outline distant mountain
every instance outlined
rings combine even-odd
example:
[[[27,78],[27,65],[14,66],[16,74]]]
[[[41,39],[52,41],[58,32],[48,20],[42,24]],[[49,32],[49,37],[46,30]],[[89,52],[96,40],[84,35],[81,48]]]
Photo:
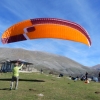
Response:
[[[93,66],[92,68],[96,70],[100,70],[100,64]]]
[[[74,61],[75,60],[72,60],[69,58],[61,56],[48,53],[44,52],[36,51],[31,51],[18,48],[19,49],[5,48],[0,48],[0,61],[6,60],[10,59],[8,60],[13,60],[20,59],[25,60],[29,62],[31,62],[35,65],[32,66],[40,70],[41,68],[46,71],[49,72],[50,70],[53,71],[66,74],[82,74],[86,72],[87,71],[89,72],[94,71],[88,67],[85,66],[80,64],[79,63]]]

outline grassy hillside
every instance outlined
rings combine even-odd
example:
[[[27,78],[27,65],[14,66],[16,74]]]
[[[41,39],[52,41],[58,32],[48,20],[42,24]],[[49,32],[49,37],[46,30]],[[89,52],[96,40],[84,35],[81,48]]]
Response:
[[[11,90],[10,92],[9,87],[10,83],[11,73],[2,73],[4,74],[0,74],[0,100],[100,100],[100,83],[91,82],[88,84],[84,83],[83,81],[79,81],[75,82],[71,80],[70,80],[65,76],[62,78],[58,78],[58,76],[50,75],[35,73],[20,73],[20,77],[19,86],[18,90]],[[94,92],[98,92],[98,94],[96,93]]]

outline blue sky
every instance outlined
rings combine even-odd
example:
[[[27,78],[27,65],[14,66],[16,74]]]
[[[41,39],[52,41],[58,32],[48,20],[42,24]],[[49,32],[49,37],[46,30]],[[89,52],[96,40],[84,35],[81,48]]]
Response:
[[[100,0],[0,0],[0,37],[1,37],[4,31],[11,26],[16,23],[24,20],[36,18],[58,18],[71,21],[79,24],[87,31],[90,36],[92,43],[91,47],[89,47],[81,43],[71,41],[55,39],[39,39],[31,40],[20,42],[13,43],[7,44],[5,45],[0,42],[0,47],[17,48],[21,48],[29,50],[37,51],[41,51],[55,54],[64,56],[76,61],[81,64],[90,67],[95,65],[100,64]]]

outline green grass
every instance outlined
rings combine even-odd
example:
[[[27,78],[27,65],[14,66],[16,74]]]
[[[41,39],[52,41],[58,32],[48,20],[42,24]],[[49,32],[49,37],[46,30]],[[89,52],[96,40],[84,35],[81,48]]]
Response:
[[[11,78],[12,73],[2,73],[4,74],[0,74],[0,100],[100,100],[100,94],[96,94],[95,92],[97,91],[100,92],[100,83],[91,82],[88,84],[84,83],[83,81],[79,81],[75,82],[71,80],[67,79],[67,77],[59,78],[56,77],[58,76],[48,75],[48,76],[44,74],[34,73],[20,73],[20,78],[21,79],[19,82],[18,90],[9,90],[10,84],[10,80],[1,80],[3,79],[7,79]],[[39,96],[40,93],[44,95],[45,96]],[[32,90],[29,90],[30,89]]]

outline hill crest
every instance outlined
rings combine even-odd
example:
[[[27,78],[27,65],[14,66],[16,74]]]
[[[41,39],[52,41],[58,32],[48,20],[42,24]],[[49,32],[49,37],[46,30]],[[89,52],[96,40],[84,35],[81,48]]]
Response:
[[[70,74],[77,74],[75,73],[80,74],[78,73],[82,74],[86,72],[87,71],[91,71],[91,69],[83,65],[82,65],[75,61],[69,58],[62,56],[49,53],[45,52],[35,51],[31,51],[18,48],[17,49],[9,48],[0,48],[0,58],[1,60],[6,59],[14,60],[17,59],[22,59],[33,63],[34,64],[33,66],[38,69],[40,70],[41,68],[46,69],[53,70],[61,73]]]

